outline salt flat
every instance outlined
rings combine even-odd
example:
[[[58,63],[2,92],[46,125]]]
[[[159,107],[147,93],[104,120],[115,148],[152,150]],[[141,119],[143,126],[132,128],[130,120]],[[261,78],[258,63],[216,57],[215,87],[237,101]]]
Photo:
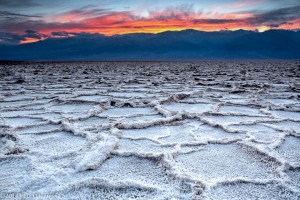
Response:
[[[14,197],[31,200],[35,196],[41,199],[228,199],[300,199],[300,77],[300,61],[202,61],[200,62],[73,62],[15,63],[0,64],[0,199],[10,199]]]

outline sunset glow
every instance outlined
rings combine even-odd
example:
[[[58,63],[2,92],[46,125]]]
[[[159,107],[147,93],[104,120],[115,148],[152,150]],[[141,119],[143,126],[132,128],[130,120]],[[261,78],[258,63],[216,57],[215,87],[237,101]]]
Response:
[[[272,29],[279,29],[296,30],[300,28],[300,6],[298,1],[294,0],[289,0],[290,4],[277,4],[269,0],[236,0],[216,1],[217,3],[204,3],[192,1],[176,1],[172,4],[155,1],[139,1],[131,0],[127,3],[118,3],[113,0],[110,4],[106,1],[86,1],[86,5],[73,1],[67,9],[63,5],[58,5],[48,8],[50,2],[43,1],[43,3],[33,0],[28,8],[20,9],[7,6],[5,11],[1,11],[0,26],[0,30],[6,39],[2,35],[1,41],[8,40],[11,34],[15,34],[24,37],[15,42],[24,43],[35,42],[39,40],[43,40],[50,37],[69,37],[75,33],[96,33],[109,36],[118,34],[139,33],[158,33],[166,31],[177,31],[191,29],[202,31],[208,31],[235,30],[242,29],[263,32]],[[33,34],[24,34],[26,30],[34,31]],[[264,6],[271,9],[260,9]]]

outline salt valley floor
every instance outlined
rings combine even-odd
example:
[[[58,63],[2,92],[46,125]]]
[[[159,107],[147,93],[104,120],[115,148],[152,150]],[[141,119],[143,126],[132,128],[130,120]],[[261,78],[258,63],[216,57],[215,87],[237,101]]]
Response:
[[[7,199],[19,195],[19,199],[33,199],[34,195],[42,199],[228,199],[262,199],[266,200],[287,199],[300,199],[300,76],[300,61],[204,61],[202,62],[96,62],[50,63],[24,63],[12,65],[1,64],[0,117],[0,191],[1,199]]]

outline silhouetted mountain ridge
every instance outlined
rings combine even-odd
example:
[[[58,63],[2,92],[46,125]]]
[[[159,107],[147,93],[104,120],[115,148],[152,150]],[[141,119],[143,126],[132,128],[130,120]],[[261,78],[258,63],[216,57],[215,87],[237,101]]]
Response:
[[[168,31],[156,34],[143,33],[109,36],[84,34],[72,37],[59,39],[51,38],[41,41],[33,43],[14,46],[0,46],[0,59],[3,60],[150,60],[193,59],[300,59],[300,32],[281,30],[272,30],[261,33],[252,31],[239,30],[234,31],[205,32],[193,30],[186,30],[184,31]]]

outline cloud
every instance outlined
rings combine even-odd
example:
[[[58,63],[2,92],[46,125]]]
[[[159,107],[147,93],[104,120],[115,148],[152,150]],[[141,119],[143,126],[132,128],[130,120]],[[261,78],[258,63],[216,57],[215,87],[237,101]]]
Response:
[[[271,23],[275,22],[280,23],[300,18],[300,5],[297,6],[282,8],[270,11],[265,13],[259,14],[257,14],[254,18],[250,19],[249,23],[250,22],[256,24]]]
[[[153,11],[149,12],[149,18],[160,20],[177,19],[188,19],[192,17],[196,14],[194,10],[194,6],[191,4],[182,4],[174,7],[170,7],[163,10],[161,10]]]
[[[3,8],[9,8],[13,7],[11,8],[26,7],[31,7],[36,6],[39,4],[31,0],[0,0],[0,7]]]
[[[0,11],[0,18],[4,18],[17,17],[40,17],[42,16],[31,15],[27,15],[16,13],[14,13],[6,11]]]
[[[22,41],[25,41],[26,40],[24,36],[17,34],[6,32],[0,32],[0,44],[18,44]]]
[[[60,32],[53,32],[51,33],[51,37],[57,38],[74,37],[74,36],[79,37],[86,38],[97,37],[104,36],[98,33],[92,34],[93,33],[83,32],[70,32],[62,31]]]
[[[25,33],[25,35],[22,35],[26,38],[41,39],[45,38],[46,37],[48,36],[44,34],[42,34],[34,30],[26,30]]]
[[[49,16],[48,18],[52,21],[80,21],[88,18],[92,18],[100,16],[107,14],[109,14],[111,9],[105,9],[95,8],[91,8],[91,6],[87,6],[80,9],[76,9],[53,16]]]
[[[39,18],[33,18],[19,14],[21,17],[4,18],[0,19],[0,31],[8,33],[18,34],[26,40],[33,39],[29,41],[44,39],[48,37],[58,37],[85,36],[84,34],[88,33],[92,34],[99,33],[106,35],[110,35],[132,33],[157,33],[170,30],[178,30],[193,29],[205,31],[234,30],[240,29],[253,30],[261,29],[267,30],[271,28],[277,29],[278,28],[291,29],[295,30],[300,28],[300,6],[288,7],[265,12],[252,11],[252,12],[211,13],[203,12],[196,12],[193,5],[185,4],[160,10],[151,11],[148,16],[140,16],[133,12],[121,11],[113,11],[109,9],[100,9],[89,6],[79,9],[77,9],[51,16],[48,18],[43,17]],[[15,41],[24,41],[20,39]]]
[[[72,36],[72,34],[68,32],[64,31],[60,31],[62,32],[52,32],[51,35],[55,37],[67,37]]]
[[[239,23],[243,22],[243,20],[237,19],[201,19],[197,20],[197,19],[192,21],[195,23],[203,23],[215,25],[222,24],[235,23]]]
[[[37,30],[45,34],[50,33],[54,31],[59,31],[73,29],[85,29],[84,24],[80,23],[73,22],[63,23],[51,22],[47,22],[41,19],[36,20],[25,18],[12,18],[10,19],[4,19],[0,20],[0,30],[4,30],[7,32],[23,33],[25,29],[26,30]]]
[[[281,22],[283,23],[273,24],[268,24],[267,26],[271,27],[272,28],[277,28],[283,25],[294,25],[294,23],[288,22]]]
[[[42,34],[37,31],[33,30],[27,30],[26,29],[25,34],[21,34],[8,32],[0,32],[0,44],[16,44],[23,43],[29,40],[30,41],[35,41],[47,38],[50,36],[43,34]]]
[[[236,2],[222,5],[218,6],[216,6],[213,10],[216,12],[228,9],[236,9],[245,7],[249,7],[249,6],[258,4],[264,1],[265,0],[244,0],[242,1]]]

